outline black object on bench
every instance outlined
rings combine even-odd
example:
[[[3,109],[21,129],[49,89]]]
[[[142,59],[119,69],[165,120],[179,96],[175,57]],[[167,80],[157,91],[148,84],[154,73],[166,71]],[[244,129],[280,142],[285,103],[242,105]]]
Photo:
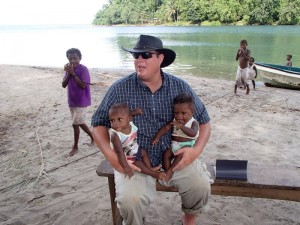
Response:
[[[214,164],[208,164],[207,166],[215,182],[211,186],[211,194],[215,195],[248,197],[263,198],[285,200],[300,202],[300,168],[293,166],[279,166],[275,165],[269,166],[260,166],[248,165],[247,169],[248,181],[236,180],[219,180],[214,178]],[[100,176],[108,178],[108,182],[111,201],[111,205],[113,225],[121,225],[122,221],[115,199],[116,194],[115,190],[114,173],[113,169],[108,161],[104,159],[97,168],[96,173]],[[177,192],[176,188],[163,186],[158,182],[156,182],[156,191]]]
[[[242,180],[247,181],[247,167],[248,161],[246,160],[225,160],[217,159],[216,162],[216,179],[223,179],[238,180]]]

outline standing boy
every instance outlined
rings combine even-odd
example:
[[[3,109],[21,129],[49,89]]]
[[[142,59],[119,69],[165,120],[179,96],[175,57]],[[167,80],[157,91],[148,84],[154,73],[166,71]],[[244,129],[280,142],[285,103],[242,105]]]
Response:
[[[247,45],[248,45],[246,40],[241,40],[240,43],[240,47],[237,51],[236,57],[236,61],[239,61],[239,65],[237,70],[236,77],[234,92],[236,95],[237,91],[237,87],[246,87],[246,94],[248,95],[250,91],[249,84],[248,86],[247,79],[247,74],[248,62],[250,58],[250,51],[251,50],[247,49]]]
[[[86,66],[80,64],[81,56],[81,51],[75,48],[70,48],[72,49],[67,50],[66,55],[70,63],[65,64],[64,69],[66,71],[62,83],[63,88],[67,87],[68,93],[68,102],[73,122],[74,138],[74,144],[71,151],[70,150],[69,156],[72,156],[78,153],[78,144],[80,132],[80,128],[90,136],[91,140],[91,144],[93,144],[93,139],[91,131],[85,123],[85,119],[87,111],[87,106],[91,106],[90,81],[90,75],[88,70]]]

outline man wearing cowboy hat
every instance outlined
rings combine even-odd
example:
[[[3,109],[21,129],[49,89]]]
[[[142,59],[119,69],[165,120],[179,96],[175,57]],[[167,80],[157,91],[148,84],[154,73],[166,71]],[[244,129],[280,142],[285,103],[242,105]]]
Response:
[[[108,111],[111,105],[123,102],[128,104],[131,109],[141,108],[144,114],[133,117],[133,122],[138,126],[138,135],[137,139],[140,147],[147,150],[153,167],[162,164],[162,154],[171,144],[171,131],[162,137],[160,142],[156,145],[151,145],[151,140],[162,126],[172,120],[173,116],[172,102],[174,97],[181,93],[187,93],[194,96],[195,106],[195,111],[194,116],[199,123],[199,137],[193,147],[184,147],[175,154],[182,154],[182,159],[174,169],[174,174],[170,182],[171,185],[176,187],[181,197],[182,203],[182,209],[184,213],[182,220],[184,225],[196,224],[196,215],[206,210],[210,191],[210,187],[209,178],[204,168],[198,159],[203,150],[210,136],[210,127],[208,114],[204,105],[186,82],[179,78],[171,75],[162,71],[162,68],[166,67],[173,63],[176,57],[176,53],[170,49],[164,48],[161,40],[157,37],[145,35],[140,35],[135,46],[131,49],[123,48],[122,49],[132,54],[134,60],[135,72],[119,80],[111,86],[92,118],[93,132],[94,139],[97,145],[106,158],[111,164],[115,170],[116,196],[117,205],[123,220],[123,224],[130,225],[141,225],[151,202],[155,199],[156,194],[155,179],[140,172],[140,169],[131,164],[131,166],[135,171],[134,176],[129,179],[124,177],[123,170],[114,151],[111,147],[107,130],[110,126],[110,122],[108,116]],[[140,155],[138,154],[135,160],[140,160]]]

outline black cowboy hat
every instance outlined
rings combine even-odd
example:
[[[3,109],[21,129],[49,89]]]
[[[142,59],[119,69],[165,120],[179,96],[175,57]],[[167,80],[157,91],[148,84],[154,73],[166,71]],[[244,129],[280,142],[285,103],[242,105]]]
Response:
[[[161,68],[166,67],[173,63],[176,57],[176,53],[172,50],[171,49],[163,48],[163,44],[161,40],[158,38],[153,36],[145,35],[140,35],[135,46],[134,45],[133,49],[129,49],[122,47],[122,49],[128,52],[133,53],[138,53],[152,51],[157,51],[163,54],[164,55],[164,59],[162,63],[161,64]]]

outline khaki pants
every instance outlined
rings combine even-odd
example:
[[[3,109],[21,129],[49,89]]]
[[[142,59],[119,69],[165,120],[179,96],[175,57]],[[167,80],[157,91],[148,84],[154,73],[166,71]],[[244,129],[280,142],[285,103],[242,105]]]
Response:
[[[136,172],[132,178],[124,178],[124,174],[121,174],[115,171],[116,195],[116,202],[123,220],[124,225],[143,225],[143,219],[151,203],[156,197],[156,180],[149,176]],[[179,171],[175,172],[170,183],[172,185],[176,187],[182,200],[182,211],[191,214],[198,214],[207,210],[207,205],[210,192],[210,180],[207,172],[198,159],[190,165]]]

